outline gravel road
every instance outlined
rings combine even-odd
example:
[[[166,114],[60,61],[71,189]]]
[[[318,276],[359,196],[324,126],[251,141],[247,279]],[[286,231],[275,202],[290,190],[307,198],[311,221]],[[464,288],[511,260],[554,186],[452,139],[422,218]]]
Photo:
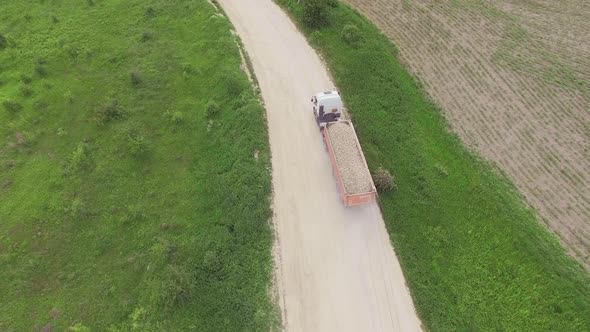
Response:
[[[341,202],[327,151],[312,114],[309,101],[311,94],[335,87],[318,57],[286,15],[270,0],[218,0],[233,23],[251,58],[267,110],[272,158],[274,195],[273,199],[274,221],[276,232],[276,279],[285,331],[416,331],[422,328],[417,316],[398,261],[394,253],[377,204],[346,209]]]
[[[339,167],[341,177],[347,193],[352,194],[358,194],[372,191],[372,183],[371,176],[366,167],[360,151],[357,147],[357,141],[353,130],[347,122],[338,122],[327,126],[328,132],[332,145],[337,163]]]

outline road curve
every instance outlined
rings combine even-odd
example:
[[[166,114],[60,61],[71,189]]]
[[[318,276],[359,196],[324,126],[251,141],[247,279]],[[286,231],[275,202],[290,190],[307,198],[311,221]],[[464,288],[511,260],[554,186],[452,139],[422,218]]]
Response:
[[[272,157],[274,195],[273,199],[274,221],[277,232],[277,254],[276,271],[284,328],[288,331],[416,331],[422,329],[398,261],[394,253],[377,204],[353,208],[345,208],[340,200],[325,145],[311,113],[309,101],[311,94],[335,87],[319,58],[284,12],[270,0],[218,0],[235,27],[252,61],[266,106]]]

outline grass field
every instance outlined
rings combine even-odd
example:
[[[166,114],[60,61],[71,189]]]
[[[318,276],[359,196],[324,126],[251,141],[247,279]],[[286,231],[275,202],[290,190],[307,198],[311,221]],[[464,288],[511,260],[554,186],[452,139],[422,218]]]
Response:
[[[79,331],[90,328],[94,331],[268,330],[276,318],[267,293],[271,277],[270,182],[270,162],[264,111],[240,66],[241,59],[229,22],[204,0],[180,1],[140,0],[35,1],[7,0],[0,3],[0,75],[0,331],[32,331],[50,327],[59,332],[76,325]]]
[[[322,54],[349,108],[371,169],[382,166],[392,171],[397,183],[397,191],[380,196],[385,220],[397,253],[400,258],[418,310],[426,328],[433,331],[509,330],[514,331],[590,331],[590,277],[580,265],[567,255],[556,239],[540,224],[511,184],[489,166],[467,151],[457,137],[449,133],[446,122],[436,106],[429,102],[421,88],[397,59],[397,50],[374,26],[349,7],[341,4],[329,10],[328,25],[318,30],[309,30],[300,25],[310,41]],[[303,10],[296,0],[278,0],[299,24],[303,21]]]

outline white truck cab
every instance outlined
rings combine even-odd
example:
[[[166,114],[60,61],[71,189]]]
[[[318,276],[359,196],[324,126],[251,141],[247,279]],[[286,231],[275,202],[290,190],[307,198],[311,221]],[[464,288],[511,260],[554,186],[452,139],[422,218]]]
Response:
[[[312,96],[311,100],[312,104],[313,110],[314,115],[318,124],[322,128],[328,123],[335,122],[339,120],[342,116],[343,106],[341,98],[338,92],[334,90],[332,91],[322,92]]]

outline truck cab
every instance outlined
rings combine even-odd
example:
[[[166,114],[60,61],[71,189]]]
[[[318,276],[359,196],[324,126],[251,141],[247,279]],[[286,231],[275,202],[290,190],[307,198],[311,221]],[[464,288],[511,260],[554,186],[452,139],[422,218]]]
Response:
[[[311,98],[313,112],[317,123],[320,128],[326,127],[326,124],[338,121],[342,117],[342,113],[343,107],[342,101],[338,91],[333,90],[333,91],[322,92],[315,95]]]

